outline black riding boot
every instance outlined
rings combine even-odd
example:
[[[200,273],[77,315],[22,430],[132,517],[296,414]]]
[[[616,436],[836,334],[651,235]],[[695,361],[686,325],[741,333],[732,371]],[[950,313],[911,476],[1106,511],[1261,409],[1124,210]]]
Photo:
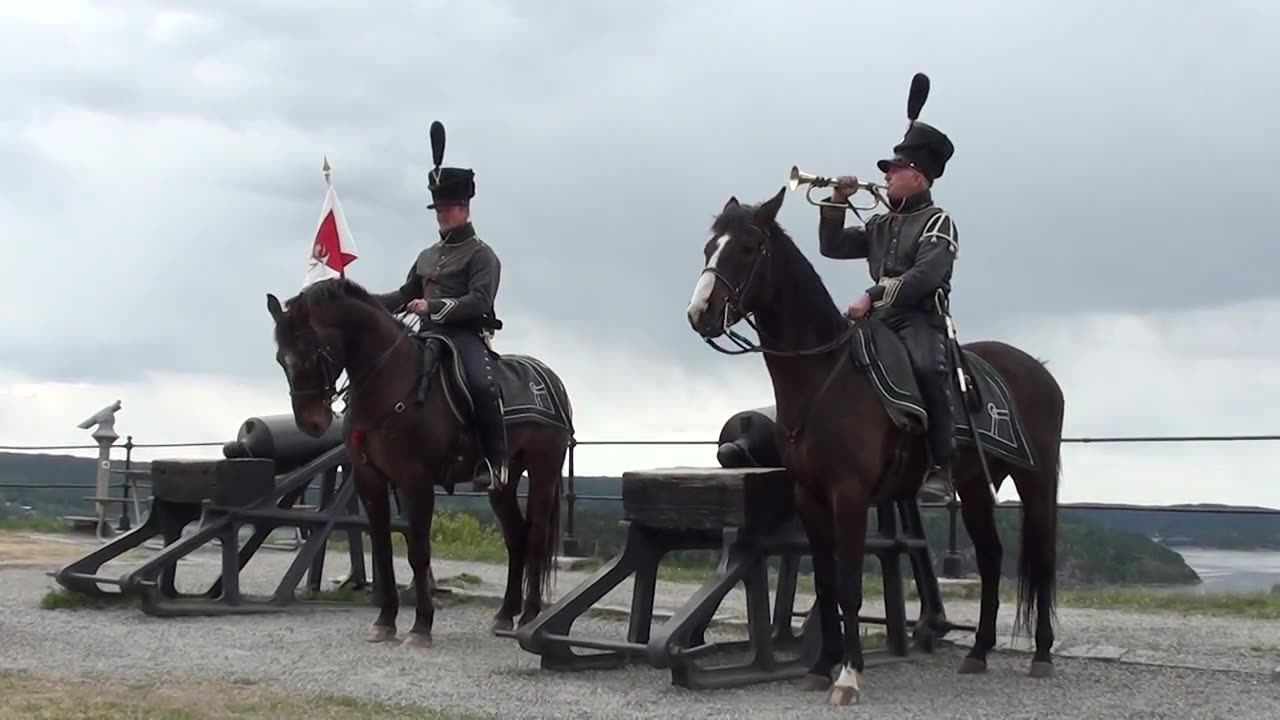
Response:
[[[483,459],[477,464],[473,484],[477,489],[503,487],[508,482],[507,469],[508,452],[503,414],[500,400],[495,391],[491,400],[487,398],[478,406],[476,420],[483,452]]]
[[[465,369],[475,405],[475,426],[483,453],[482,460],[477,463],[473,483],[477,489],[502,487],[507,481],[507,459],[508,453],[502,404],[493,357],[479,335],[468,335],[460,339],[459,346],[465,354]]]
[[[954,492],[951,469],[952,460],[955,453],[954,423],[947,379],[946,375],[937,375],[932,382],[921,383],[926,403],[926,410],[929,416],[928,437],[929,447],[933,465],[926,475],[924,483],[919,493],[920,499],[925,502],[944,502],[950,499]]]

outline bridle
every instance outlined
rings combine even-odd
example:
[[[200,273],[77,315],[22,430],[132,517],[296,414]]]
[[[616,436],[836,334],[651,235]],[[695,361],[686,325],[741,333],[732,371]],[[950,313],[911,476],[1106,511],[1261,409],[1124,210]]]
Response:
[[[760,336],[760,331],[753,318],[742,306],[743,299],[753,286],[759,268],[770,252],[769,235],[756,225],[748,223],[747,227],[764,238],[758,253],[746,277],[737,288],[715,267],[709,266],[703,269],[701,274],[711,274],[716,281],[724,284],[728,291],[722,323],[724,333],[739,349],[726,349],[717,344],[713,338],[703,337],[704,342],[720,353],[728,355],[741,355],[754,352],[785,357],[820,355],[828,352],[846,343],[856,330],[856,325],[851,323],[846,331],[832,341],[815,348],[800,350],[782,350],[770,349],[755,343],[733,329],[729,320],[730,311],[734,312]]]
[[[311,335],[316,337],[320,368],[324,382],[321,386],[297,388],[291,371],[285,373],[291,398],[319,394],[323,394],[331,400],[340,396],[348,403],[360,384],[368,381],[386,364],[392,353],[410,332],[408,327],[398,334],[397,338],[378,358],[374,364],[357,378],[351,378],[349,371],[346,384],[341,388],[336,388],[336,381],[344,368],[342,363],[338,362],[327,344],[319,342],[319,334],[315,328],[310,326],[306,329],[293,333],[290,339],[294,341],[304,336]],[[403,412],[403,403],[398,403],[396,412]]]

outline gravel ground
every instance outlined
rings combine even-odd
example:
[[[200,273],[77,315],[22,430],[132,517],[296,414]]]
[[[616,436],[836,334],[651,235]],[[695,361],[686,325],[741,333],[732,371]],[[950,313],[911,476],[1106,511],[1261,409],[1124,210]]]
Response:
[[[1266,675],[1279,661],[1280,623],[1095,611],[1061,610],[1061,647],[1101,644],[1134,648],[1152,661],[1185,662],[1224,670],[1180,669],[1060,657],[1055,678],[1035,681],[1025,675],[1029,657],[1016,653],[996,654],[986,676],[957,676],[954,671],[964,650],[946,646],[931,658],[869,670],[864,680],[864,697],[858,709],[826,707],[824,694],[805,693],[792,683],[776,683],[737,690],[689,692],[671,686],[669,673],[645,668],[557,675],[538,670],[538,659],[508,640],[486,634],[492,609],[463,605],[437,609],[434,647],[426,651],[363,643],[363,633],[375,614],[371,608],[235,618],[154,619],[132,609],[41,611],[37,602],[55,583],[46,573],[51,566],[0,568],[0,669],[150,681],[168,678],[257,681],[300,692],[328,692],[371,700],[418,703],[445,710],[525,717],[833,717],[855,711],[859,717],[1042,717],[1051,712],[1064,717],[1275,718],[1280,686]],[[246,569],[245,590],[266,591],[291,555],[266,551]],[[501,588],[502,568],[437,560],[438,578],[465,572],[482,578],[485,593]],[[620,637],[625,631],[620,623],[583,618],[574,631]],[[687,597],[688,587],[664,583],[658,605],[670,607]],[[977,604],[952,601],[947,609],[954,620],[973,620]],[[207,555],[186,564],[188,573],[209,577],[217,556]],[[567,591],[584,573],[561,572],[558,587]],[[345,560],[335,555],[327,566],[329,576],[345,573]],[[741,613],[741,597],[726,602],[728,614]],[[625,605],[626,592],[617,592],[606,601]],[[407,565],[399,561],[398,581],[408,581]],[[401,631],[408,630],[411,615],[402,613]]]

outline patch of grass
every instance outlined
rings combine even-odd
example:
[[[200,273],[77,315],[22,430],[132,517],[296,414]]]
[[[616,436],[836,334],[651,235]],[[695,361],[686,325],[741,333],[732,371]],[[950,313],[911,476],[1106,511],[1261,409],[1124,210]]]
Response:
[[[117,595],[109,595],[104,597],[89,595],[59,587],[48,591],[40,602],[40,607],[47,610],[70,609],[110,609],[126,607],[132,603],[131,599]]]
[[[68,522],[56,517],[45,515],[31,514],[33,515],[13,515],[0,517],[0,531],[28,531],[52,533],[67,533],[69,526]]]
[[[1267,591],[1248,593],[1218,593],[1201,595],[1152,589],[1099,586],[1095,587],[1059,588],[1058,603],[1060,607],[1089,609],[1122,610],[1151,613],[1161,612],[1208,616],[1239,617],[1258,619],[1280,619],[1280,584]],[[660,566],[659,579],[671,582],[700,583],[714,575],[714,569],[703,567],[690,568],[673,564]],[[980,584],[943,585],[940,590],[944,600],[979,601],[981,592]],[[864,597],[883,597],[883,581],[881,576],[868,574],[863,577]],[[1000,586],[1001,604],[1010,607],[1017,597],[1014,585],[1009,579],[1003,577]],[[798,592],[810,595],[814,594],[813,575],[801,575],[798,579]],[[905,597],[910,602],[918,598],[911,575],[905,575],[904,580]],[[776,583],[777,574],[771,571],[771,581]]]
[[[494,525],[482,522],[474,515],[468,513],[437,509],[432,522],[431,549],[433,558],[503,564],[507,563],[507,552],[499,529]],[[393,555],[405,557],[407,545],[404,535],[393,531],[392,538]],[[334,551],[346,550],[349,546],[346,535],[336,533],[327,541],[328,549]],[[365,548],[371,547],[366,532],[365,537]]]
[[[233,718],[248,720],[289,717],[304,717],[314,720],[360,717],[396,720],[412,718],[430,720],[466,720],[483,716],[448,713],[425,707],[368,702],[340,696],[306,696],[274,691],[252,683],[223,683],[201,682],[153,684],[126,683],[114,680],[69,680],[48,678],[24,673],[0,672],[0,697],[5,698],[0,708],[0,720],[13,718],[75,720],[87,720],[104,718],[138,720],[171,720],[176,718],[198,720]]]
[[[458,560],[503,563],[507,562],[507,552],[500,531],[492,525],[483,523],[473,515],[460,512],[438,511],[432,525],[432,552],[433,556]]]
[[[1280,592],[1274,588],[1269,592],[1207,594],[1201,595],[1139,589],[1101,587],[1095,588],[1065,589],[1059,592],[1059,604],[1064,607],[1096,609],[1123,609],[1144,612],[1164,612],[1184,614],[1262,619],[1280,619]]]

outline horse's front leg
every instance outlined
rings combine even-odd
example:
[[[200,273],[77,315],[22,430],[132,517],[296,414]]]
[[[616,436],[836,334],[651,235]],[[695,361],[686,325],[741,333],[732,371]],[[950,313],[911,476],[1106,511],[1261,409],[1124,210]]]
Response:
[[[808,670],[803,687],[810,690],[826,690],[831,686],[831,670],[840,662],[842,651],[837,595],[833,518],[829,503],[824,500],[819,489],[797,479],[794,489],[797,510],[809,541],[816,599],[815,608],[819,614],[821,650],[815,664]]]
[[[408,532],[408,558],[413,571],[416,603],[414,625],[402,644],[409,647],[431,647],[434,607],[429,585],[430,561],[430,540],[435,498],[431,475],[423,469],[419,469],[401,487],[405,491]]]
[[[353,464],[349,471],[365,510],[369,522],[375,591],[379,612],[367,635],[368,642],[382,642],[395,640],[399,598],[395,580],[392,552],[389,488],[386,482],[368,469],[358,470],[358,464]]]
[[[867,491],[869,479],[849,473],[844,473],[832,479],[834,501],[832,509],[836,543],[837,587],[844,625],[843,663],[829,695],[829,702],[834,705],[847,705],[858,700],[861,694],[860,676],[865,670],[858,618],[863,598],[862,582],[868,506]]]

